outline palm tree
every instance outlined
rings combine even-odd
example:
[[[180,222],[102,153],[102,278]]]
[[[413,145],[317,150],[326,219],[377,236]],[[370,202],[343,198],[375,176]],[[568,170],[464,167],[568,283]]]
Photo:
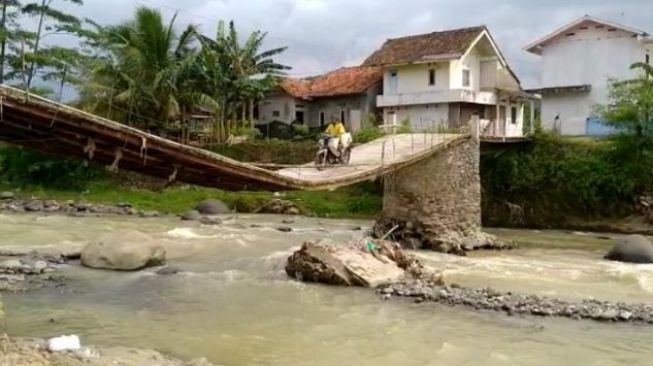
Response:
[[[221,107],[217,130],[223,131],[222,138],[233,130],[234,124],[240,111],[240,119],[243,123],[248,119],[253,124],[253,108],[255,100],[265,94],[273,85],[273,77],[283,75],[289,67],[276,62],[273,58],[285,51],[287,47],[282,47],[261,51],[265,39],[267,34],[259,31],[252,32],[242,45],[233,20],[226,29],[224,22],[220,22],[215,39],[200,35],[198,37],[202,46],[201,57],[211,60],[205,63],[205,67],[211,68],[211,74],[218,75],[220,79],[217,84],[213,83],[213,99],[219,102]]]
[[[96,91],[91,93],[105,100],[101,104],[108,113],[120,116],[128,123],[157,130],[164,128],[170,120],[179,118],[181,113],[179,85],[178,77],[192,62],[194,56],[191,46],[196,30],[195,26],[188,26],[180,35],[175,32],[176,15],[169,24],[165,24],[159,11],[141,6],[136,11],[134,19],[127,23],[102,29],[106,40],[106,48],[109,55],[107,62],[97,69],[89,86]]]

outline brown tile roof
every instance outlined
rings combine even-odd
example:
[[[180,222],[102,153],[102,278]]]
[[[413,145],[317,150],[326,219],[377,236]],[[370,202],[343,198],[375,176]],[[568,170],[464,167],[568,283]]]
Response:
[[[280,87],[284,90],[289,94],[297,98],[302,98],[309,94],[311,82],[305,79],[286,78],[281,82]]]
[[[480,26],[453,30],[442,31],[387,40],[380,49],[376,51],[364,61],[363,65],[372,66],[392,65],[442,59],[457,58],[463,55],[472,44],[472,42],[487,28],[484,26]]]
[[[294,97],[306,99],[320,97],[330,97],[346,95],[360,94],[365,92],[370,88],[383,81],[383,73],[381,68],[360,66],[362,67],[351,67],[341,68],[319,76],[305,79],[299,79],[287,78],[282,81],[281,88]]]

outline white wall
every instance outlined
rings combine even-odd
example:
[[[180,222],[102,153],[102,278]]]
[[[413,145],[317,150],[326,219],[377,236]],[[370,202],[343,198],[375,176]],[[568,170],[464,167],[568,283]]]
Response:
[[[412,130],[415,132],[436,128],[439,124],[448,125],[449,112],[449,108],[448,104],[429,104],[425,105],[420,105],[403,107],[389,108],[384,108],[384,124],[391,124],[395,123],[399,126],[405,119],[409,119]],[[395,111],[394,116],[389,112]]]
[[[513,103],[508,105],[507,105],[506,128],[505,137],[519,137],[523,136],[524,116],[524,103]],[[516,119],[512,121],[512,115],[511,111],[512,107],[517,109]]]
[[[596,24],[585,23],[567,32],[542,47],[542,88],[581,85],[591,85],[591,92],[578,94],[544,95],[542,102],[542,121],[544,126],[552,125],[554,117],[560,112],[563,134],[585,134],[585,121],[592,113],[596,104],[604,104],[608,102],[609,79],[628,79],[637,75],[629,68],[634,62],[645,62],[646,46],[630,33],[619,30],[608,32],[609,27],[596,28]],[[567,33],[575,33],[568,37]],[[579,29],[583,26],[589,29]]]
[[[542,108],[542,125],[544,129],[553,129],[555,117],[559,114],[560,118],[560,133],[567,135],[584,135],[586,132],[586,124],[587,118],[592,114],[594,102],[587,93],[585,94],[562,94],[546,96],[541,100]]]
[[[296,113],[295,100],[292,96],[286,95],[279,95],[277,96],[271,96],[262,101],[259,105],[259,118],[256,124],[266,124],[275,121],[280,121],[289,124],[295,120]],[[279,117],[274,117],[274,111],[279,111]]]
[[[480,64],[480,69],[481,71],[480,76],[480,87],[485,88],[496,88],[498,83],[499,62],[496,60],[491,60],[487,61],[482,61]]]
[[[474,50],[460,60],[450,62],[450,89],[463,89],[476,91],[480,91],[481,69],[481,62],[479,54]],[[464,68],[470,70],[470,87],[463,87],[463,72]]]
[[[441,62],[441,63],[409,65],[386,69],[384,73],[384,95],[392,95],[389,81],[391,71],[396,70],[398,74],[397,94],[417,93],[449,89],[449,71],[448,62]],[[429,87],[429,70],[434,67],[436,71],[436,85]]]

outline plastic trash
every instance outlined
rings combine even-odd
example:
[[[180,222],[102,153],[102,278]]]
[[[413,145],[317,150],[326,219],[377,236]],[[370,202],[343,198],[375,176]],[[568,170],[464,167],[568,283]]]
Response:
[[[77,351],[81,348],[81,343],[79,337],[76,335],[64,336],[52,338],[47,341],[47,347],[50,352]]]

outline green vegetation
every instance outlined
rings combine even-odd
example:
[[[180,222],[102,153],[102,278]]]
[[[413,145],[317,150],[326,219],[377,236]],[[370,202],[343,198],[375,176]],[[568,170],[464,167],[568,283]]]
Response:
[[[412,133],[412,130],[410,118],[407,117],[401,121],[401,126],[397,129],[397,133],[402,134],[407,134]]]
[[[316,153],[317,144],[314,139],[297,141],[293,141],[273,139],[267,140],[256,140],[234,145],[222,144],[214,146],[211,150],[218,153],[239,161],[265,163],[284,164],[304,164],[313,161]]]
[[[640,145],[634,146],[630,143],[630,135],[601,140],[566,138],[551,134],[540,134],[535,135],[532,144],[519,148],[515,148],[484,157],[482,164],[482,180],[484,192],[484,216],[488,224],[511,225],[507,203],[522,206],[526,226],[545,226],[564,227],[569,219],[585,220],[623,217],[632,211],[632,203],[635,195],[650,192],[653,187],[653,160],[640,157],[653,151],[653,144],[650,140],[647,146]]]
[[[278,197],[270,192],[230,192],[214,189],[181,185],[165,187],[165,182],[133,174],[112,174],[99,167],[92,165],[87,166],[78,160],[54,158],[21,148],[0,146],[0,191],[9,190],[23,197],[35,197],[47,199],[84,201],[95,203],[115,204],[122,202],[128,202],[140,209],[177,213],[183,212],[195,206],[197,202],[207,198],[219,198],[239,212],[252,212],[274,198],[279,198],[293,201],[307,213],[322,217],[363,218],[370,218],[380,211],[382,203],[382,193],[380,184],[366,183],[330,192],[287,192]]]
[[[0,6],[0,81],[37,93],[61,99],[65,86],[74,88],[80,99],[74,103],[84,110],[162,135],[178,134],[182,143],[190,140],[189,126],[198,111],[211,119],[200,128],[214,143],[226,141],[245,127],[253,130],[255,103],[278,84],[278,79],[289,67],[276,62],[274,58],[285,51],[285,47],[264,49],[266,33],[258,30],[246,35],[240,35],[234,23],[220,21],[216,31],[209,36],[202,34],[195,26],[179,24],[176,16],[166,20],[158,10],[139,6],[131,20],[115,25],[98,24],[91,19],[82,20],[62,10],[84,5],[83,0],[4,0]],[[63,42],[51,42],[51,36],[72,38]],[[42,86],[59,85],[56,92]]]
[[[620,130],[625,134],[636,138],[645,137],[649,138],[653,136],[653,66],[642,63],[637,63],[632,65],[631,69],[640,69],[642,72],[638,78],[632,80],[622,81],[612,81],[610,87],[609,102],[607,106],[601,106],[597,109],[606,122]]]
[[[363,144],[375,140],[384,136],[384,132],[380,128],[376,127],[368,127],[359,130],[355,132],[353,137],[354,143],[359,144]]]

